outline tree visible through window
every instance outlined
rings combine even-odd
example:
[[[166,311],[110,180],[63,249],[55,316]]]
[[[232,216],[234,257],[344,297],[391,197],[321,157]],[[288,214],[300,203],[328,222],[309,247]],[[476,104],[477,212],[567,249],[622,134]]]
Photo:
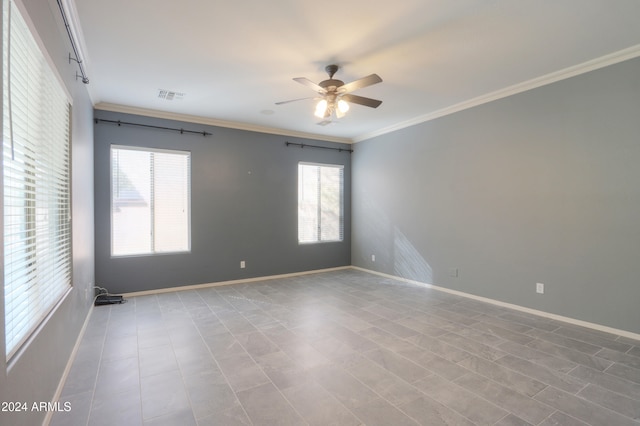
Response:
[[[190,251],[190,152],[118,146],[111,146],[111,153],[111,199],[112,256],[121,256]]]
[[[308,243],[338,241],[343,241],[344,216],[343,209],[343,185],[344,167],[340,165],[327,165],[321,164],[299,163],[298,170],[298,243]]]

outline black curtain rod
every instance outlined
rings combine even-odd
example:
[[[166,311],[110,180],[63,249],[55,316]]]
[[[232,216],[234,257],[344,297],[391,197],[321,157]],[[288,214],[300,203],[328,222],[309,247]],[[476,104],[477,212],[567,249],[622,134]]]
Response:
[[[341,152],[348,152],[352,154],[353,150],[349,149],[330,147],[328,147],[316,145],[303,144],[299,143],[285,142],[285,145],[288,146],[292,145],[295,146],[299,146],[300,148],[304,148],[306,147],[322,149],[335,150]]]
[[[117,126],[125,125],[129,125],[143,127],[180,132],[182,134],[186,133],[199,134],[203,136],[208,136],[213,134],[204,131],[200,131],[188,130],[180,128],[175,128],[143,124],[127,122],[122,121],[118,120],[112,120],[100,119],[96,118],[94,120],[97,125],[100,122],[111,123],[119,125]]]

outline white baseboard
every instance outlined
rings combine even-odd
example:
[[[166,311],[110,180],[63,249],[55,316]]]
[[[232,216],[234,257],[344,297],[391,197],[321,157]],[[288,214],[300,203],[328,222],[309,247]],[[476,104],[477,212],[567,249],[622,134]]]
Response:
[[[356,266],[343,266],[338,267],[284,274],[225,281],[151,290],[145,291],[126,293],[122,296],[129,297],[158,294],[179,291],[194,290],[206,288],[287,278],[327,272],[351,269],[420,286],[471,299],[476,300],[511,309],[580,326],[621,336],[640,341],[640,334],[614,328],[529,308],[492,299],[409,279]],[[82,340],[94,308],[93,303],[86,317],[57,388],[52,400],[54,402],[58,401]],[[43,421],[43,426],[49,426],[53,412],[49,411]]]
[[[70,371],[85,333],[89,321],[93,311],[94,305],[92,304],[77,338],[74,346],[66,365],[65,369],[52,399],[53,404],[54,403],[58,402]],[[42,426],[48,426],[55,411],[48,411],[43,421]]]
[[[127,293],[123,294],[124,297],[131,297],[158,294],[179,291],[194,290],[213,287],[270,280],[287,278],[340,270],[352,269],[428,288],[488,303],[547,318],[600,331],[625,337],[636,340],[640,340],[640,334],[635,333],[577,319],[534,309],[497,300],[471,294],[435,285],[380,272],[352,265],[339,267],[283,274],[242,279],[183,286],[151,290]]]
[[[340,270],[351,269],[353,266],[343,266],[331,268],[283,274],[257,277],[242,279],[224,281],[191,285],[166,288],[157,289],[135,292],[121,294],[125,297],[132,297],[157,294],[180,291],[194,290],[213,287],[255,282],[287,278]]]
[[[450,289],[431,284],[413,280],[360,267],[352,266],[353,269],[372,274],[409,283],[471,299],[484,302],[503,307],[559,321],[621,336],[636,340],[640,340],[640,334],[635,333],[585,321],[546,312],[500,301],[455,290]]]

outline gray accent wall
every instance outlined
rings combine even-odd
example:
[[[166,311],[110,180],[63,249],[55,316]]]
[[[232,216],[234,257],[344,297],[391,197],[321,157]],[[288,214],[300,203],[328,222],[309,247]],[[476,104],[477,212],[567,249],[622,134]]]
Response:
[[[353,212],[352,263],[357,266],[526,307],[640,334],[640,59],[634,59],[355,144],[353,159]],[[545,294],[535,294],[536,283],[545,283]]]
[[[74,77],[77,70],[75,63],[69,64],[68,55],[71,49],[55,0],[47,3],[40,0],[22,0],[35,27],[73,100],[72,125],[72,198],[73,265],[72,290],[47,319],[18,354],[7,362],[4,356],[0,356],[0,401],[27,402],[28,412],[0,412],[1,425],[28,426],[42,424],[47,411],[31,411],[32,404],[52,401],[85,320],[90,310],[94,277],[93,186],[93,140],[92,107],[85,85]],[[4,330],[4,291],[0,291],[0,344],[4,355],[5,335]],[[72,406],[75,411],[85,408]],[[3,269],[0,277],[4,277]]]
[[[345,266],[351,265],[351,205],[351,153],[331,150],[285,146],[285,141],[349,149],[349,145],[318,141],[97,110],[95,118],[210,132],[211,136],[189,134],[125,125],[120,126],[101,122],[95,125],[95,199],[96,279],[98,284],[113,293],[124,293],[218,282]],[[110,148],[111,144],[191,151],[192,156],[191,195],[191,251],[187,253],[126,257],[112,257],[110,251]],[[297,238],[297,169],[299,161],[344,165],[345,239],[341,242],[299,245]],[[247,268],[241,270],[240,262],[244,260]]]

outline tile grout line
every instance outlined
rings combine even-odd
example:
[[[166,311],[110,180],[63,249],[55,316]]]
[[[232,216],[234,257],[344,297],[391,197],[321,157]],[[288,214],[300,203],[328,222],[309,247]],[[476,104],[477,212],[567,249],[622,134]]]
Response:
[[[557,347],[559,349],[567,350],[585,357],[594,358],[611,363],[602,370],[594,369],[599,373],[605,374],[613,380],[618,380],[622,384],[631,385],[635,386],[640,384],[626,379],[622,377],[608,373],[611,368],[616,365],[636,369],[628,363],[614,361],[598,356],[598,354],[615,353],[622,354],[632,358],[627,358],[633,360],[640,357],[628,352],[639,346],[624,342],[620,342],[631,346],[625,351],[613,349],[593,342],[602,337],[594,333],[592,342],[588,341],[588,334],[584,334],[585,340],[557,333],[563,326],[558,326],[551,331],[534,327],[529,324],[521,323],[516,320],[513,321],[502,318],[493,311],[486,313],[461,304],[460,306],[452,310],[443,308],[444,311],[449,312],[454,316],[448,318],[444,316],[437,317],[451,324],[458,324],[464,331],[468,330],[472,332],[468,337],[466,333],[460,334],[456,331],[444,330],[465,340],[473,343],[486,345],[493,350],[494,349],[505,353],[498,360],[508,355],[536,366],[551,374],[560,375],[564,378],[573,379],[579,383],[582,383],[582,387],[576,392],[571,392],[565,391],[550,384],[543,380],[534,378],[528,374],[515,369],[509,366],[498,364],[493,360],[485,358],[477,353],[470,352],[466,349],[460,346],[446,342],[446,344],[471,356],[477,356],[493,364],[495,364],[501,369],[512,371],[525,378],[539,382],[545,386],[532,396],[521,394],[515,390],[513,391],[531,400],[555,410],[541,422],[543,422],[558,413],[574,418],[562,410],[548,405],[535,397],[545,390],[551,388],[559,392],[565,393],[581,400],[597,408],[627,418],[631,418],[626,415],[595,402],[585,398],[579,394],[584,391],[590,384],[605,391],[622,396],[631,400],[637,400],[637,399],[602,386],[591,380],[582,379],[576,376],[570,374],[575,371],[580,367],[587,368],[593,368],[582,363],[573,361],[568,356],[557,357],[554,352],[548,352],[545,350],[533,348],[503,337],[483,330],[474,328],[473,324],[483,323],[485,317],[506,321],[524,326],[529,327],[532,332],[536,330],[562,337],[568,341],[574,341],[601,348],[593,354],[587,353],[575,348],[544,339],[513,330],[505,329],[511,333],[529,337],[533,339],[530,343],[537,341],[550,345],[549,348]],[[345,279],[343,274],[335,278],[332,276],[326,279],[326,283],[324,279],[320,282],[324,290],[321,294],[329,294],[336,291],[336,288],[340,283],[342,286],[349,285],[352,291],[346,291],[338,290],[340,305],[335,308],[342,314],[349,315],[348,305],[355,308],[364,310],[364,312],[373,313],[366,310],[367,305],[374,306],[379,303],[381,299],[389,296],[390,291],[382,291],[376,294],[378,301],[373,301],[356,294],[360,291],[369,291],[376,286],[353,282]],[[530,360],[503,350],[494,345],[496,343],[488,344],[480,341],[480,336],[485,334],[493,336],[503,341],[499,344],[504,344],[508,342],[537,351],[547,356],[574,364],[572,368],[566,372],[557,372],[551,368],[539,363],[534,360]],[[263,369],[261,365],[256,362],[256,358],[248,350],[246,344],[241,343],[237,337],[240,333],[233,333],[226,324],[221,320],[216,311],[205,297],[200,293],[199,289],[195,289],[194,293],[188,293],[197,295],[199,302],[203,303],[207,308],[213,317],[217,319],[225,330],[233,337],[251,360],[258,368],[272,386],[275,387],[279,394],[287,403],[292,410],[306,423],[308,423],[307,419],[301,414],[278,386],[276,386],[272,379]],[[447,379],[436,372],[426,368],[409,358],[398,352],[399,346],[395,349],[382,345],[378,344],[377,340],[373,340],[360,334],[363,330],[357,331],[346,326],[341,326],[345,329],[376,345],[377,349],[381,348],[390,352],[407,362],[441,378],[462,389],[480,399],[508,413],[495,423],[499,423],[511,414],[519,418],[518,414],[513,412],[509,409],[503,408],[486,399],[481,395],[458,384],[456,381]],[[238,398],[237,394],[230,386],[227,375],[223,372],[218,361],[211,350],[210,346],[208,345],[196,320],[192,315],[188,305],[189,301],[187,297],[187,293],[181,295],[177,292],[171,300],[175,299],[180,302],[181,312],[184,312],[189,319],[189,324],[195,327],[199,337],[205,345],[208,353],[220,372],[226,383],[230,388],[235,398],[249,422],[253,424],[254,422]],[[91,405],[87,416],[86,423],[88,425],[91,419],[96,399],[96,390],[98,385],[99,373],[104,363],[105,347],[109,331],[109,325],[113,322],[116,311],[110,306],[106,322],[106,326],[104,334],[101,339],[100,356],[95,374],[95,378],[91,390]],[[226,298],[231,297],[236,297],[225,291],[217,291],[221,288],[212,288],[216,295],[222,301],[229,305],[232,311],[253,327],[260,336],[277,347],[279,351],[283,351],[280,345],[265,333],[265,329],[253,323],[248,315],[249,310],[243,309],[241,305],[236,306],[229,302]],[[424,347],[408,340],[408,337],[402,337],[393,332],[382,329],[381,330],[398,340],[412,345],[421,350],[426,351],[455,365],[465,370],[465,374],[455,379],[456,380],[469,374],[477,374],[485,379],[502,387],[514,390],[510,387],[495,380],[481,372],[477,372],[470,370],[456,362],[449,359],[427,347]],[[176,354],[175,338],[167,330],[167,324],[164,320],[166,313],[161,306],[161,302],[158,297],[154,295],[155,304],[163,317],[163,330],[167,332],[173,355],[176,361],[178,369],[184,389],[194,420],[199,421],[195,416],[193,403],[190,395],[187,389],[185,379],[185,372]],[[419,421],[400,408],[410,402],[400,403],[395,404],[356,377],[350,371],[336,363],[335,359],[327,357],[323,352],[316,350],[322,357],[328,361],[327,365],[332,365],[344,371],[353,379],[384,401],[409,418]],[[275,317],[261,305],[262,301],[251,299],[251,294],[245,293],[246,288],[233,289],[233,293],[242,296],[241,298],[254,304],[258,312],[273,320],[274,324],[278,324],[286,330],[293,332],[290,323],[285,324]],[[402,298],[380,305],[394,310],[408,309],[417,313],[429,315],[433,315],[433,309],[439,309],[441,308],[419,309],[412,305],[403,303],[411,300],[408,298]],[[140,406],[140,412],[141,420],[144,424],[144,416],[142,410],[142,380],[140,366],[141,361],[139,347],[141,336],[137,327],[137,315],[139,307],[136,300],[134,301],[133,311],[136,318],[136,340],[137,344],[136,351],[139,371],[138,371]],[[443,406],[470,421],[469,419],[454,409],[435,400],[406,380],[382,366],[386,373],[417,390],[419,394]],[[317,382],[315,378],[312,378],[315,383],[323,388],[330,397],[357,419],[362,421],[356,414],[347,407],[328,389]],[[430,336],[423,333],[410,327],[400,324],[398,318],[394,319],[383,317],[391,323],[408,328],[414,331],[419,335],[423,335],[438,340],[439,336]],[[350,345],[346,345],[358,354],[369,360],[364,354],[376,350],[376,347],[363,352],[353,349]],[[364,319],[354,316],[353,318],[363,322],[371,327],[368,328],[377,327],[371,323],[371,319]],[[332,300],[321,303],[323,309],[329,309],[332,305]],[[292,313],[291,305],[286,304],[275,304]],[[617,335],[616,340],[604,339],[606,341],[617,342],[625,336]],[[325,319],[331,321],[340,326],[342,324],[338,321],[334,321],[330,319],[329,313]],[[452,306],[465,302],[465,300],[452,301]],[[512,314],[515,312],[505,308],[505,313],[500,315]],[[305,280],[303,290],[308,290],[313,287],[307,286],[307,282]],[[470,320],[476,320],[472,323],[464,323],[465,316]],[[313,293],[313,299],[317,300],[318,294]],[[242,391],[252,389],[262,385],[257,385]],[[285,293],[291,286],[284,286]],[[399,319],[409,318],[412,316],[404,316]],[[459,316],[459,321],[451,320],[453,319]],[[364,302],[362,306],[357,300]],[[297,303],[294,299],[290,303]],[[394,308],[388,306],[390,302]],[[270,298],[264,294],[265,299]],[[331,281],[336,280],[336,285]],[[283,280],[288,283],[289,281],[285,279]],[[352,300],[355,304],[352,303],[348,300]],[[171,306],[172,302],[166,305]],[[491,326],[491,323],[484,323]],[[341,339],[337,339],[341,342],[344,343]],[[519,316],[517,311],[515,316]],[[523,319],[528,318],[523,315]],[[437,328],[443,328],[438,325]],[[467,314],[463,313],[467,310]],[[375,361],[371,361],[378,365]],[[461,313],[460,309],[464,310]],[[625,358],[618,358],[624,360]]]
[[[140,400],[140,415],[141,425],[144,425],[144,416],[143,407],[142,388],[141,366],[140,353],[140,345],[138,323],[138,319],[137,314],[138,304],[136,299],[134,296],[133,300],[135,304],[134,307],[134,315],[136,323],[136,341],[138,372],[138,392]],[[157,298],[154,294],[154,298],[157,304]]]
[[[450,407],[448,407],[440,402],[432,398],[414,385],[413,383],[410,383],[393,372],[382,367],[388,374],[389,374],[398,379],[404,383],[406,383],[414,389],[418,391],[422,396],[432,400],[441,405],[451,410],[459,415],[463,418],[468,420],[473,423],[470,419],[469,419],[463,414]],[[408,417],[412,419],[418,423],[419,419],[416,419],[407,413],[402,409],[400,405],[395,404],[366,384],[356,377],[349,371],[341,367],[340,367],[350,375],[354,379],[370,390],[379,397],[397,409]],[[437,373],[426,369],[418,364],[398,353],[390,349],[386,349],[395,354],[417,366],[433,374],[439,375]],[[362,337],[375,344],[380,349],[380,345],[374,341],[363,336]],[[328,389],[324,388],[327,392],[331,393]],[[401,340],[403,339],[394,335],[394,336]],[[376,348],[370,350],[370,351],[377,350]],[[376,364],[375,361],[368,360]],[[375,324],[370,326],[375,327]],[[358,352],[361,356],[363,354]],[[320,384],[320,386],[325,387]]]
[[[342,369],[354,379],[371,391],[381,399],[388,403],[392,406],[396,408],[406,416],[411,419],[414,419],[403,411],[397,406],[383,396],[379,394],[373,389],[364,383],[360,381],[357,377],[353,376],[349,371],[338,366],[338,367]],[[363,424],[364,424],[363,420],[355,413],[348,407],[344,405],[341,401],[339,401],[333,393],[328,389],[324,387],[321,383],[317,382],[315,378],[312,377],[312,379],[315,383],[326,391],[329,396],[344,408]],[[292,407],[293,405],[277,386],[271,381],[271,382]],[[263,336],[271,342],[277,346],[281,350],[282,350],[277,343],[272,340],[267,336]],[[327,361],[331,364],[332,360],[327,358]],[[324,355],[318,352],[322,357],[326,358]],[[296,411],[304,420],[304,417]],[[242,313],[240,314],[244,317]]]
[[[238,342],[249,356],[260,369],[263,373],[269,380],[269,381],[290,406],[300,417],[305,423],[309,424],[306,420],[304,416],[300,413],[298,411],[290,400],[286,396],[279,387],[275,385],[269,376],[256,361],[254,358],[240,342]],[[259,333],[266,339],[275,345],[282,352],[282,348],[276,343],[267,336],[261,330],[256,327]],[[331,392],[327,391],[327,393],[353,415],[357,419],[361,421],[355,414],[350,411],[348,407],[344,406],[341,402],[337,400]],[[249,319],[241,312],[239,312],[241,316],[253,325]],[[260,310],[264,312],[263,308],[259,308]],[[235,337],[235,333],[231,333],[234,337]],[[271,317],[271,315],[265,312],[269,316]],[[317,384],[322,387],[322,385],[318,383]],[[320,354],[321,355],[324,357],[324,355]],[[274,320],[276,319],[272,317]],[[316,380],[312,378],[315,381]]]
[[[235,398],[249,422],[253,425],[254,423],[242,403],[239,399],[235,390],[231,388],[230,383],[226,374],[220,366],[218,361],[211,351],[210,347],[206,342],[198,326],[196,325],[191,316],[189,316],[192,322],[197,330],[200,337],[203,341],[211,358],[224,378],[227,384],[233,393]],[[196,288],[195,293],[198,297],[207,307],[213,316],[215,316],[225,329],[232,335],[231,331],[227,327],[220,319],[214,310],[200,294]],[[178,297],[183,305],[184,307],[184,300],[178,293]],[[188,391],[187,396],[191,403],[191,398]],[[194,417],[198,423],[198,421],[194,412]],[[184,373],[181,372],[184,381]],[[182,370],[180,367],[179,365],[179,369]]]
[[[97,368],[96,373],[94,384],[91,391],[92,392],[91,399],[91,404],[85,425],[89,426],[89,422],[93,411],[95,399],[95,394],[97,386],[97,382],[99,375],[101,367],[103,363],[104,350],[106,342],[107,335],[109,327],[109,323],[111,322],[111,317],[112,311],[111,306],[108,306],[109,310],[108,315],[106,322],[105,332],[102,341],[100,356]]]

